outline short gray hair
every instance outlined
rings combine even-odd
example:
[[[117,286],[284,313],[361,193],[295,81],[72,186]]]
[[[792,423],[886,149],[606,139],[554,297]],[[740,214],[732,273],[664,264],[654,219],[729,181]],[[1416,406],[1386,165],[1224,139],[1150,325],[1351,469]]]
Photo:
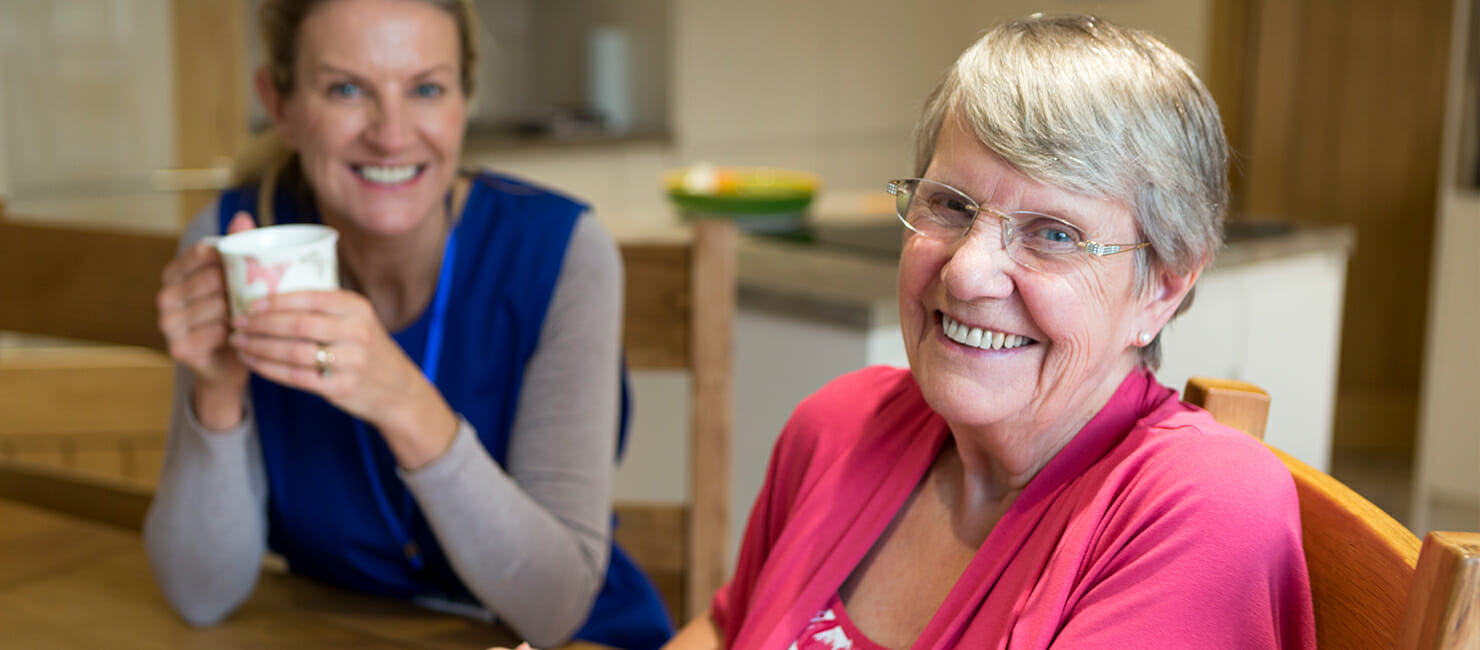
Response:
[[[939,134],[948,118],[958,120],[1006,163],[1033,180],[1082,195],[1117,200],[1130,206],[1139,230],[1151,246],[1137,250],[1137,291],[1145,290],[1155,270],[1183,274],[1210,261],[1222,242],[1222,224],[1229,197],[1228,172],[1229,152],[1216,104],[1185,58],[1147,34],[1093,16],[1036,14],[989,30],[957,59],[929,98],[916,131],[916,176],[923,176],[932,159]],[[1159,337],[1141,350],[1141,363],[1154,369],[1160,362]],[[1191,290],[1176,312],[1184,312],[1192,302]]]

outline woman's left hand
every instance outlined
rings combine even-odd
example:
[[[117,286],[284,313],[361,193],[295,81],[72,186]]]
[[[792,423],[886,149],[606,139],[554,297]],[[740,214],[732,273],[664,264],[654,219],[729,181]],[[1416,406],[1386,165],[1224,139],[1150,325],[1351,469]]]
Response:
[[[251,304],[248,314],[235,318],[230,341],[252,372],[276,383],[318,394],[342,410],[378,428],[404,468],[412,469],[438,457],[449,445],[458,425],[456,418],[439,393],[387,332],[366,297],[349,290],[282,293]]]

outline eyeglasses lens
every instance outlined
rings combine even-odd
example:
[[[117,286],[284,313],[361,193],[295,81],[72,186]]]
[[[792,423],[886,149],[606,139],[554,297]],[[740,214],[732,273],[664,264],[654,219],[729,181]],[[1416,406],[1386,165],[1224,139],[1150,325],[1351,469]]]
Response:
[[[1045,273],[1065,273],[1073,267],[1082,237],[1078,230],[1064,221],[1045,215],[1028,212],[1020,212],[1005,216],[983,208],[972,198],[950,186],[923,179],[909,179],[892,184],[898,215],[909,229],[929,238],[952,242],[967,232],[979,216],[999,221],[1001,241],[1010,259],[1022,266]]]

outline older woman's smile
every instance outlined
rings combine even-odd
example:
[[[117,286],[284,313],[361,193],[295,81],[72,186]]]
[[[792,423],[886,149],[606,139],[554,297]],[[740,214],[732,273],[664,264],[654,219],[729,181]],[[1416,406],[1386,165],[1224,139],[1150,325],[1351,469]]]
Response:
[[[1034,339],[1024,336],[1006,333],[969,325],[958,321],[941,312],[940,317],[942,329],[947,338],[957,343],[967,346],[987,350],[1012,349],[1035,343]]]

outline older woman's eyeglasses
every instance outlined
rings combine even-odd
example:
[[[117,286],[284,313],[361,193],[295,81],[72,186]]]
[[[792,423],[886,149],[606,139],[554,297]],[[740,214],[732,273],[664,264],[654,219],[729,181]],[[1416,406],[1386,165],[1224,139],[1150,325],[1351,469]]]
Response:
[[[888,190],[895,198],[896,211],[904,225],[916,233],[936,240],[954,241],[968,232],[980,214],[987,214],[1000,220],[1002,243],[1010,259],[1022,266],[1044,273],[1062,273],[1072,269],[1085,253],[1095,256],[1105,256],[1149,246],[1148,242],[1121,244],[1106,244],[1089,240],[1079,228],[1059,218],[1034,212],[1022,211],[1003,213],[983,206],[963,192],[945,184],[925,179],[914,178],[889,181]]]

